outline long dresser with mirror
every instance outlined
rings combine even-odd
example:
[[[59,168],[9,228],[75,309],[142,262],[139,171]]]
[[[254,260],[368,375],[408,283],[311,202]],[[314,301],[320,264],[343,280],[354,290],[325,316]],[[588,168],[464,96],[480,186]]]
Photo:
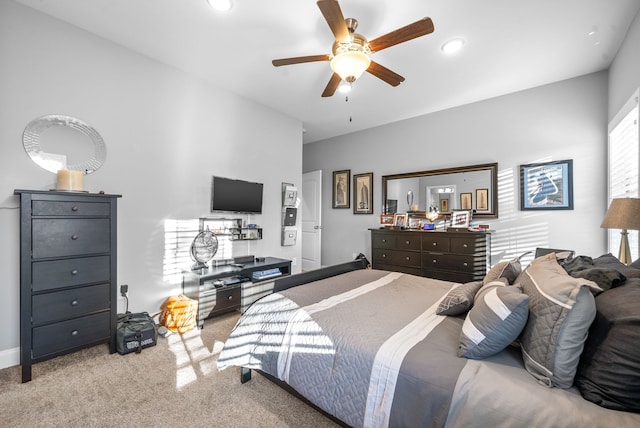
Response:
[[[486,274],[489,264],[488,258],[490,253],[490,232],[436,231],[382,229],[370,229],[371,235],[372,267],[376,269],[395,271],[444,280],[463,283],[482,279]]]

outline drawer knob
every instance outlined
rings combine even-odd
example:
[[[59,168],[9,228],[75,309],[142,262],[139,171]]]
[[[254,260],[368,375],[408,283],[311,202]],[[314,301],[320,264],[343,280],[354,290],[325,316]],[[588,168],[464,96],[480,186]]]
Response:
[[[437,246],[437,243],[435,242],[432,243],[433,246]]]
[[[409,245],[410,243],[409,239],[408,241],[407,239],[406,244]]]
[[[388,241],[386,239],[382,239],[382,242],[385,243]]]
[[[71,301],[71,306],[76,306],[78,305],[78,301],[74,299],[74,300]]]
[[[73,206],[72,209],[72,211],[76,212],[76,210],[77,212],[79,208],[78,207],[78,206]]]
[[[434,264],[438,262],[437,261],[435,258],[433,261]]]
[[[382,258],[386,258],[386,254],[382,254]]]
[[[73,269],[71,272],[72,275],[76,275],[78,274],[78,270],[77,269]]]
[[[465,262],[464,261],[463,266],[467,267],[469,265]]]
[[[78,235],[72,235],[71,238],[72,240],[76,240],[78,239]]]
[[[409,261],[410,259],[409,255],[408,257],[407,255],[406,260]]]
[[[233,299],[233,296],[228,296],[228,299],[229,301]]]
[[[466,244],[463,244],[464,249],[465,248],[468,248],[468,244],[464,243]]]
[[[77,336],[79,333],[79,331],[77,330],[73,330],[71,333],[72,336]]]

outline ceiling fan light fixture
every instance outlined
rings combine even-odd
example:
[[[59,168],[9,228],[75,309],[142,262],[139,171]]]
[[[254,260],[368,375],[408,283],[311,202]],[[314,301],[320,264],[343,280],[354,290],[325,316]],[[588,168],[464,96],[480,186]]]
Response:
[[[341,93],[348,93],[350,92],[352,88],[351,84],[344,81],[338,86],[338,91]]]
[[[214,10],[223,12],[228,11],[232,8],[233,5],[232,0],[207,0],[208,3]]]
[[[371,59],[365,53],[358,51],[344,51],[346,52],[339,53],[332,58],[330,64],[332,70],[336,73],[344,80],[351,83],[358,79],[371,64]]]

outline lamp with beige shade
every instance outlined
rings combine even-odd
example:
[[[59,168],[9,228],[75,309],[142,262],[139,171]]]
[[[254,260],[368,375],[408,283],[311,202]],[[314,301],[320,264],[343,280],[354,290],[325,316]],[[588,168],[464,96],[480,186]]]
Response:
[[[631,265],[632,259],[628,239],[628,230],[640,230],[640,198],[618,198],[612,200],[601,226],[602,228],[617,229],[621,229],[621,239],[619,253],[619,260],[626,265]]]

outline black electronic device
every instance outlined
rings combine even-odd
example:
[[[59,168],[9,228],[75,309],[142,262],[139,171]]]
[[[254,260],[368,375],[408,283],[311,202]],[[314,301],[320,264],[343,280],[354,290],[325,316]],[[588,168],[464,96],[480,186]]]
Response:
[[[211,209],[212,212],[218,211],[244,213],[249,213],[258,214],[262,213],[263,191],[263,184],[261,183],[226,178],[214,176],[212,180]]]

